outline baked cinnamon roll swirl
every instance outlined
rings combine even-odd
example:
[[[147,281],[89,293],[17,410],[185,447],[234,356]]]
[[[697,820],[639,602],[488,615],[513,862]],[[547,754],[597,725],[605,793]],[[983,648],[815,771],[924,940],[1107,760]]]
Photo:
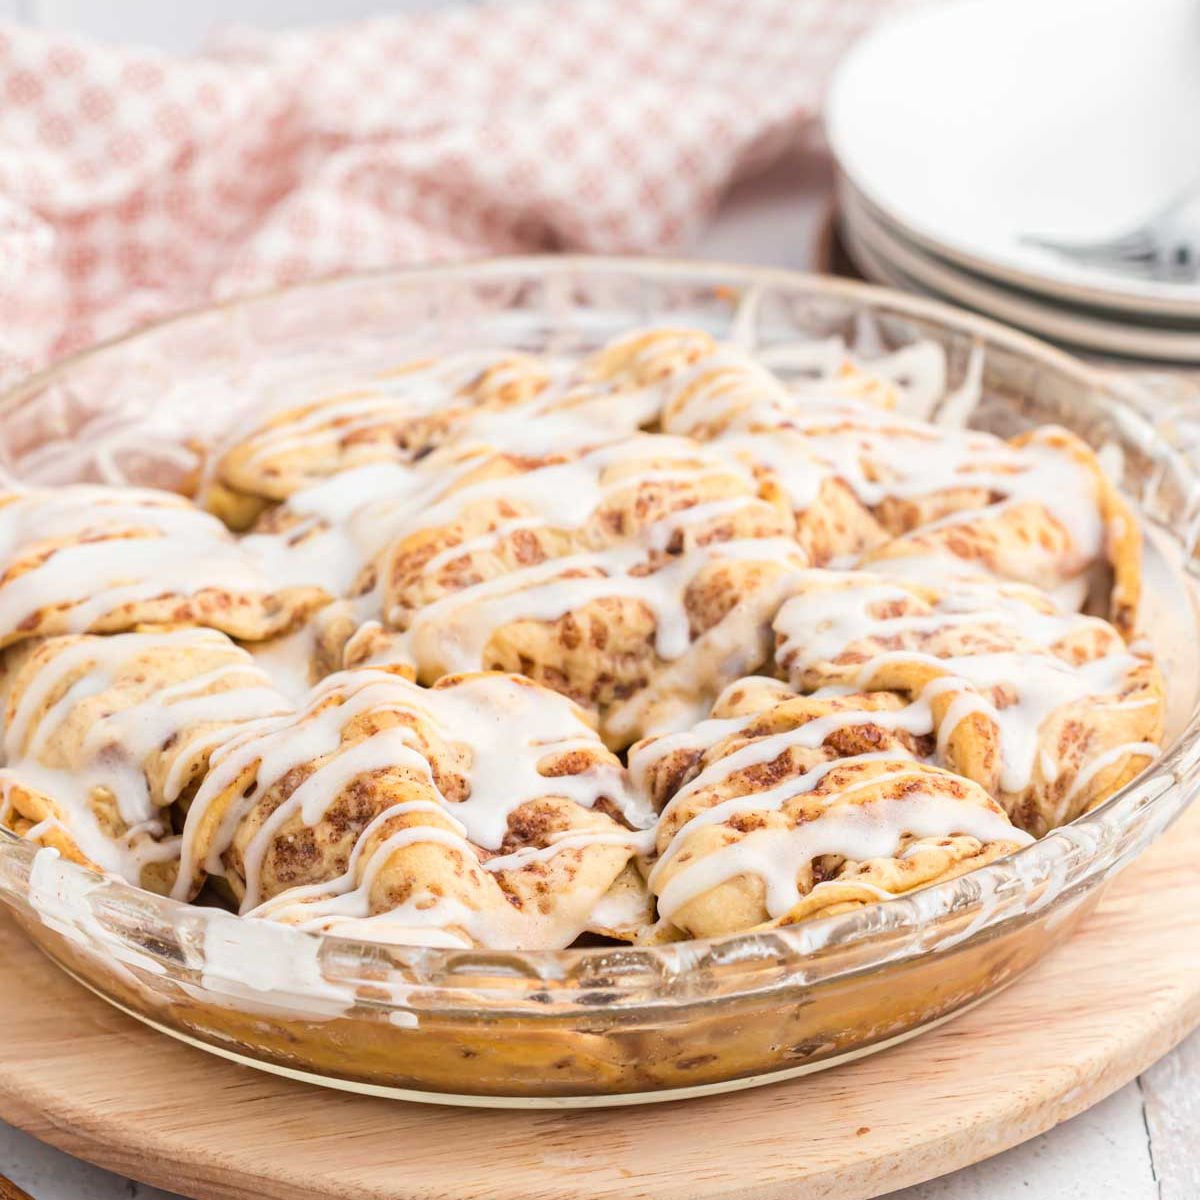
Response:
[[[911,508],[896,503],[886,510],[885,522],[899,535],[863,556],[862,566],[925,579],[973,575],[1033,584],[1056,595],[1067,607],[1078,608],[1097,596],[1111,623],[1127,638],[1135,632],[1141,589],[1141,532],[1126,502],[1104,473],[1091,449],[1066,430],[1046,426],[1015,438],[1006,449],[1012,458],[976,473],[976,487],[953,497],[930,495]]]
[[[536,422],[549,415],[588,421],[594,428],[606,428],[629,433],[658,427],[671,380],[686,375],[694,365],[719,352],[719,344],[708,333],[690,328],[658,327],[621,336],[562,372],[558,386],[551,387],[525,407],[526,415]]]
[[[1039,836],[1094,806],[1129,781],[1157,756],[1163,729],[1165,689],[1156,665],[1129,647],[1109,622],[1060,609],[1048,596],[1029,586],[962,580],[931,587],[903,577],[814,571],[807,574],[775,619],[777,663],[794,687],[808,692],[832,686],[897,692],[924,710],[931,729],[936,730],[938,760],[952,770],[979,783],[1001,802],[1019,826]]]
[[[855,411],[891,412],[900,406],[901,394],[895,383],[845,359],[830,374],[785,384],[746,352],[724,345],[696,362],[692,369],[668,379],[662,411],[662,426],[665,431],[707,441],[747,432],[787,428],[794,418],[802,421],[806,412],[831,404]]]
[[[484,463],[421,515],[412,532],[395,540],[380,560],[385,622],[402,633],[392,661],[411,663],[420,682],[431,683],[444,674],[483,669],[518,671],[599,712],[606,741],[619,748],[648,730],[691,720],[733,678],[759,667],[770,652],[769,620],[784,595],[787,578],[808,561],[793,540],[793,517],[778,490],[760,485],[736,459],[683,439],[637,435],[596,449],[532,461],[501,454]]]
[[[175,883],[178,849],[169,808],[186,804],[206,771],[210,752],[237,729],[291,709],[247,653],[213,630],[187,629],[102,636],[60,637],[20,645],[6,654],[3,749],[5,765],[0,772],[0,821],[75,860],[161,893]]]
[[[692,731],[642,742],[630,754],[633,775],[648,782],[664,805],[656,831],[658,856],[648,877],[662,923],[651,937],[704,937],[779,926],[842,912],[946,880],[1010,853],[1031,841],[979,785],[920,759],[929,747],[922,716],[900,697],[886,692],[819,697],[782,697],[776,688],[736,685],[737,697],[715,705],[711,718]]]
[[[220,747],[188,813],[183,838],[182,893],[206,871],[224,877],[245,913],[304,926],[401,942],[508,947],[564,947],[585,930],[635,854],[648,848],[650,811],[628,789],[624,770],[571,701],[522,677],[496,674],[447,677],[428,690],[385,671],[366,669],[329,677],[300,712],[248,730]]]
[[[1109,618],[1126,636],[1134,629],[1140,586],[1140,535],[1135,519],[1087,445],[1065,430],[1046,427],[1005,442],[987,433],[935,426],[897,413],[895,387],[852,368],[839,379],[790,389],[748,357],[726,349],[671,382],[672,394],[664,405],[664,430],[720,441],[775,478],[794,503],[800,536],[816,565],[850,566],[861,561],[903,559],[896,569],[927,575],[987,574],[1000,579],[1031,582],[1071,597],[1079,607],[1090,592],[1103,591]]]
[[[522,413],[493,418],[484,415],[463,426],[451,441],[413,464],[377,463],[346,470],[292,494],[285,502],[264,511],[242,543],[268,557],[286,558],[289,576],[325,580],[342,596],[358,599],[379,586],[381,557],[391,544],[411,536],[465,502],[477,502],[484,511],[506,501],[517,476],[567,463],[629,438],[620,420],[612,427],[567,413]],[[563,512],[569,511],[567,497],[556,497]],[[382,611],[377,604],[371,613],[378,617]],[[538,478],[554,482],[554,475]]]
[[[366,382],[362,387],[281,411],[225,449],[215,461],[206,495],[207,505],[234,529],[246,529],[270,506],[345,472],[371,465],[412,463],[455,435],[478,436],[471,424],[479,415],[518,409],[527,428],[547,418],[566,416],[629,432],[657,420],[661,405],[660,386],[667,378],[717,347],[712,338],[696,330],[658,329],[618,339],[580,362],[556,361],[510,351],[470,353],[417,362]]]
[[[550,383],[549,366],[532,356],[506,351],[463,354],[415,362],[365,382],[362,387],[277,412],[252,431],[239,437],[216,458],[206,494],[206,505],[234,529],[246,529],[267,506],[341,472],[370,464],[411,462],[441,441],[472,412],[513,405],[533,397]]]
[[[0,496],[0,647],[33,637],[86,632],[118,632],[146,624],[204,625],[252,641],[288,630],[330,599],[324,589],[317,585],[276,586],[266,565],[240,545],[216,519],[174,494],[134,488],[81,486],[13,492]]]
[[[905,894],[992,861],[1103,801],[1153,759],[1163,738],[1164,681],[1133,639],[1140,589],[1140,531],[1091,450],[1067,431],[1047,427],[1011,440],[916,420],[915,411],[950,411],[942,356],[903,352],[862,368],[834,340],[762,360],[693,328],[651,328],[617,338],[591,354],[536,357],[509,349],[424,360],[342,394],[297,404],[242,432],[208,463],[206,511],[175,494],[123,487],[41,488],[0,494],[0,697],[5,703],[0,821],[75,859],[186,900],[201,889],[249,917],[392,942],[506,948],[562,947],[595,936],[639,942],[775,927]]]
[[[784,429],[726,436],[717,445],[746,465],[763,487],[783,494],[793,511],[796,540],[812,565],[849,567],[888,542],[890,535],[873,512],[855,493],[851,486],[814,455],[806,438],[794,430]]]

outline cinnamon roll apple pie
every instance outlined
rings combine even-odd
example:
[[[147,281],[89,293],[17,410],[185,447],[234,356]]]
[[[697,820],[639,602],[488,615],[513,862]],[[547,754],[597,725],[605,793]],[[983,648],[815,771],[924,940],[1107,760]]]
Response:
[[[15,488],[0,494],[0,822],[68,858],[176,899],[221,904],[247,918],[393,944],[552,949],[596,939],[649,943],[779,927],[886,901],[1006,857],[1106,800],[1160,754],[1164,682],[1137,629],[1142,549],[1138,524],[1089,447],[1064,429],[1038,428],[1011,439],[914,415],[903,384],[857,361],[797,380],[698,329],[651,327],[576,358],[497,349],[408,362],[328,396],[300,396],[214,442],[194,497],[122,485]]]

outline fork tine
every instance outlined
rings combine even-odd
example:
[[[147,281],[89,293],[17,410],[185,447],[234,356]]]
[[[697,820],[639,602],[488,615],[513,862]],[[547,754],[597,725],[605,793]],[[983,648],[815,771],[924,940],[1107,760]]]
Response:
[[[1048,251],[1075,262],[1161,278],[1194,281],[1200,273],[1200,178],[1139,226],[1111,238],[1074,241],[1035,235],[1023,235],[1020,242]]]
[[[1124,261],[1132,259],[1152,259],[1155,255],[1155,242],[1146,230],[1138,230],[1121,236],[1102,240],[1073,242],[1027,235],[1020,239],[1026,244],[1049,250],[1064,256],[1080,260],[1105,259],[1111,261]]]

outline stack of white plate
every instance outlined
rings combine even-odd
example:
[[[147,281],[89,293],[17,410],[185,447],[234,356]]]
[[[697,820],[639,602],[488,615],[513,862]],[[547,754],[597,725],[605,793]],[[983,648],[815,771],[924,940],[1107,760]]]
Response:
[[[1200,363],[1200,283],[1165,281],[1086,266],[1029,243],[1031,237],[1075,242],[1106,238],[1133,229],[1181,195],[1200,189],[1200,0],[941,0],[894,16],[859,41],[838,68],[827,110],[827,133],[840,170],[841,233],[847,250],[869,279],[961,304],[1053,340],[1093,353],[1177,363]]]

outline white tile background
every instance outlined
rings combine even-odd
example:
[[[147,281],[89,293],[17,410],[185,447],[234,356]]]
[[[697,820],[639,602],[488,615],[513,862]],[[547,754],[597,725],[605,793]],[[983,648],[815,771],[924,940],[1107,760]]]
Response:
[[[1085,1114],[990,1161],[894,1195],[891,1200],[1133,1200],[1200,1200],[1200,1033],[1140,1078]],[[105,40],[143,43],[182,53],[199,47],[210,28],[233,22],[273,28],[432,7],[438,0],[211,0],[190,4],[159,0],[0,0],[0,19],[13,19]],[[815,232],[825,212],[828,181],[819,172],[800,175],[793,166],[736,190],[696,249],[703,257],[808,266]],[[0,1171],[39,1200],[166,1200],[167,1194],[79,1163],[0,1123]]]

